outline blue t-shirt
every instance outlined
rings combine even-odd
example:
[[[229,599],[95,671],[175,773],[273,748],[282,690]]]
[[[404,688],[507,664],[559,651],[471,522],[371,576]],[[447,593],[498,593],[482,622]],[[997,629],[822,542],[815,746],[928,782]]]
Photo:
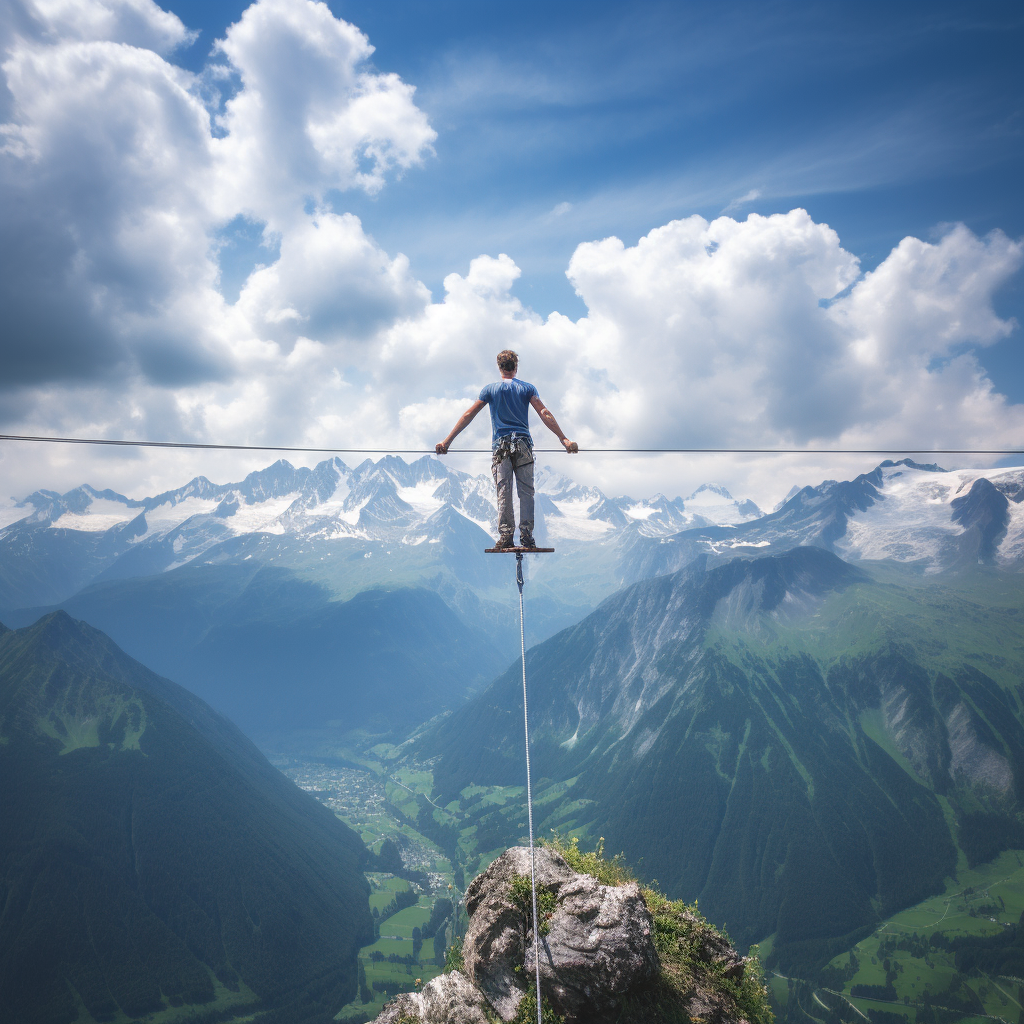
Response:
[[[500,438],[512,434],[525,437],[532,447],[533,443],[528,424],[528,414],[531,399],[539,394],[536,387],[517,378],[512,378],[489,384],[480,391],[479,400],[488,404],[492,423],[492,443],[497,443]]]

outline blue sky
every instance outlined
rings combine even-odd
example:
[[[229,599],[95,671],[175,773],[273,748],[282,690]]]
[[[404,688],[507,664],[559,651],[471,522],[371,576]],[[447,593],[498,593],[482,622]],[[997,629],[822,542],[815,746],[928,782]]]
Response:
[[[0,284],[8,325],[0,344],[0,428],[5,432],[313,445],[431,446],[493,371],[493,351],[508,344],[523,352],[523,368],[584,446],[1024,447],[1022,147],[1024,143],[1024,12],[1019,3],[736,2],[499,4],[376,0],[203,2],[196,0],[13,0],[0,17],[4,88],[0,90],[0,239],[9,269]],[[745,460],[572,463],[573,472],[612,491],[685,493],[712,476],[768,505],[792,484],[851,474],[870,466],[806,456],[785,464]],[[262,460],[18,451],[0,450],[0,472],[8,494],[93,480],[134,493],[174,485],[197,472],[236,478]],[[465,443],[486,445],[486,426],[475,423]]]
[[[870,270],[907,234],[929,239],[950,222],[963,222],[979,235],[999,228],[1015,239],[1024,235],[1024,11],[1019,3],[863,2],[491,3],[333,0],[331,11],[362,28],[376,48],[373,64],[417,85],[417,101],[439,133],[435,154],[377,197],[337,196],[338,206],[356,212],[387,251],[409,254],[414,271],[437,295],[444,276],[482,252],[508,251],[523,271],[514,291],[538,312],[586,313],[563,273],[578,242],[615,233],[630,245],[657,224],[696,212],[711,220],[729,206],[734,214],[784,212],[799,205],[837,230],[844,245]],[[199,71],[212,44],[248,5],[242,2],[179,2],[166,5],[201,35],[177,61]],[[980,360],[1009,398],[1024,401],[1024,356],[1019,333],[985,350]],[[999,311],[1024,321],[1024,292],[1019,274],[995,297]]]

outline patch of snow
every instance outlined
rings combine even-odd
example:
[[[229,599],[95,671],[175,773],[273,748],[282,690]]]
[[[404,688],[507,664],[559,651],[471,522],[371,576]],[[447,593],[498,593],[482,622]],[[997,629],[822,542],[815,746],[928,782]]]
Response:
[[[1015,562],[1024,559],[1024,503],[1015,503],[1011,501],[1009,507],[1009,521],[1006,535],[999,547],[997,555],[998,561],[1005,563]]]
[[[166,502],[144,513],[147,529],[145,533],[133,539],[133,543],[164,535],[194,516],[208,514],[214,511],[219,504],[219,500],[188,497],[176,503]]]
[[[312,518],[320,518],[338,515],[344,510],[344,506],[350,490],[347,478],[342,477],[332,495],[322,501],[312,504],[301,510],[302,514]]]
[[[357,505],[340,513],[337,517],[353,527],[358,524],[361,511],[372,499],[368,497]]]
[[[240,504],[232,515],[225,520],[225,524],[236,535],[260,532],[264,533],[283,534],[285,530],[284,526],[277,521],[295,500],[295,493],[250,505]]]
[[[469,515],[461,509],[459,513],[464,518],[478,526],[486,533],[490,533],[494,528],[494,524],[490,521],[477,519]]]
[[[963,532],[963,528],[952,520],[952,500],[967,495],[976,480],[984,477],[997,486],[1002,481],[1020,480],[1024,472],[1020,467],[994,470],[956,470],[939,473],[899,466],[883,469],[882,499],[863,512],[858,512],[849,520],[846,534],[836,542],[837,552],[843,557],[871,560],[890,559],[901,562],[937,560],[945,543]],[[1012,561],[1024,554],[1024,508],[1011,501],[1009,505],[1010,520],[1006,536],[999,546],[998,556],[1001,561]]]
[[[589,511],[601,499],[593,499],[588,496],[584,498],[554,501],[555,507],[562,513],[562,518],[550,517],[546,522],[547,532],[552,539],[569,540],[594,540],[601,539],[614,529],[613,524],[603,520],[594,520],[589,517]]]
[[[324,540],[331,541],[354,539],[361,540],[367,540],[371,539],[366,531],[354,529],[347,524],[339,524],[335,522],[334,528],[331,533],[323,532],[321,535]]]
[[[637,504],[623,509],[624,514],[633,519],[645,521],[653,514],[657,511],[654,507],[641,504]]]
[[[697,488],[692,494],[683,501],[684,512],[691,516],[699,515],[703,519],[720,526],[732,526],[758,519],[762,513],[751,503],[734,499],[727,489],[717,484],[707,483]]]
[[[419,515],[426,517],[441,508],[444,502],[434,496],[433,492],[438,489],[438,480],[430,478],[423,481],[413,486],[397,488],[398,497],[412,507]]]
[[[137,517],[141,510],[137,508],[130,508],[119,502],[101,498],[94,498],[86,511],[81,513],[65,513],[49,524],[51,529],[65,529],[86,532],[103,532]]]
[[[698,504],[700,516],[720,526],[733,526],[747,522],[756,517],[742,513],[736,501],[726,504],[713,504],[709,502],[702,502]],[[685,510],[690,513],[689,501]]]

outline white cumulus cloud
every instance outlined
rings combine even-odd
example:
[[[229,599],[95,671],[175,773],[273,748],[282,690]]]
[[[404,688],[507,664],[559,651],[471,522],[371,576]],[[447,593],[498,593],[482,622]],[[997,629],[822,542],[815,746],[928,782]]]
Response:
[[[185,25],[147,0],[35,0],[8,24],[2,69],[9,97],[0,136],[0,240],[10,269],[0,280],[6,323],[0,346],[0,418],[5,432],[147,437],[265,444],[431,448],[495,372],[494,353],[510,346],[568,433],[588,448],[719,447],[994,448],[1021,444],[1024,410],[996,392],[974,353],[1016,329],[994,311],[993,295],[1022,265],[1022,245],[997,232],[980,239],[961,225],[932,242],[907,237],[878,267],[866,274],[833,229],[798,209],[781,215],[674,219],[629,245],[614,237],[578,244],[566,273],[588,310],[584,317],[538,316],[517,298],[515,253],[486,253],[444,279],[444,295],[433,299],[400,253],[386,253],[341,206],[346,189],[375,193],[429,155],[435,134],[407,82],[370,67],[371,44],[363,33],[311,0],[256,0],[217,46],[218,72],[195,77],[164,58],[189,37]],[[160,490],[200,471],[224,479],[268,460],[181,454],[12,449],[0,448],[5,493],[91,481],[136,492]],[[796,483],[868,467],[825,460],[791,463],[613,460],[585,456],[557,464],[612,491],[685,493],[712,477],[769,505]],[[246,220],[269,244],[232,303],[221,294],[218,255],[227,225]],[[458,442],[469,448],[488,444],[485,416]]]
[[[113,41],[153,50],[164,55],[194,38],[175,14],[163,10],[152,0],[31,0],[26,5],[26,12],[42,29],[43,38],[53,41]]]
[[[373,49],[360,31],[310,0],[258,0],[220,42],[224,88],[235,88],[221,113],[205,106],[209,83],[167,62],[162,55],[189,38],[180,20],[146,0],[32,0],[9,25],[2,67],[11,101],[0,135],[0,180],[6,199],[0,214],[0,238],[11,267],[0,283],[7,324],[0,350],[7,371],[0,380],[0,401],[11,411],[45,401],[56,382],[109,381],[119,400],[101,409],[111,426],[122,413],[128,381],[136,394],[150,387],[178,389],[214,382],[245,380],[275,356],[286,362],[298,338],[328,343],[359,336],[426,303],[426,289],[410,277],[405,257],[391,258],[366,236],[357,218],[322,207],[329,190],[357,188],[378,192],[388,174],[404,170],[428,154],[435,134],[413,101],[413,88],[394,75],[374,72],[366,62]],[[254,218],[279,245],[280,259],[252,276],[232,306],[219,293],[218,231],[237,217]],[[166,419],[167,402],[146,402],[166,428],[186,422]]]
[[[374,51],[366,36],[354,26],[334,17],[325,4],[296,0],[259,0],[230,28],[218,47],[241,79],[242,88],[228,103],[220,122],[228,134],[215,142],[226,213],[238,206],[278,230],[287,225],[308,196],[319,196],[331,189],[360,188],[374,194],[382,188],[388,171],[408,169],[426,154],[437,135],[413,100],[414,88],[395,75],[370,71],[365,63]]]

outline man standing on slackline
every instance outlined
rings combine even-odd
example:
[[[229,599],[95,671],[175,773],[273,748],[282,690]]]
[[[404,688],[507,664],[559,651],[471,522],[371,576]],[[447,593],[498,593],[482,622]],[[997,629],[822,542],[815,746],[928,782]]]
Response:
[[[446,455],[454,438],[465,429],[485,405],[489,405],[492,425],[492,473],[497,489],[499,537],[495,546],[500,549],[512,548],[515,523],[512,499],[512,476],[515,475],[520,507],[520,546],[534,549],[534,467],[533,442],[528,423],[529,406],[532,405],[544,424],[558,437],[568,453],[578,453],[578,445],[565,436],[552,413],[544,405],[535,386],[517,378],[518,356],[514,351],[504,350],[496,357],[502,380],[484,387],[478,399],[462,415],[445,440],[435,445],[437,454]]]

